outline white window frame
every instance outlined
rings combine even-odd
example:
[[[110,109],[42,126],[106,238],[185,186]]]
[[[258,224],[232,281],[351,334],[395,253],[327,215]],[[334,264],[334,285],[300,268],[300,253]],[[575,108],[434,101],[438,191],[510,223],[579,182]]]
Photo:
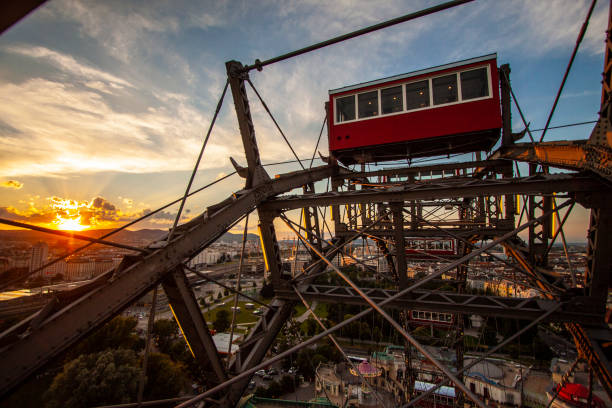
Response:
[[[334,109],[333,125],[337,125],[369,120],[409,113],[466,103],[489,99],[493,99],[493,91],[491,67],[489,63],[484,64],[452,72],[418,79],[409,80],[391,85],[386,85],[373,89],[364,90],[350,94],[339,95],[333,97]],[[488,85],[488,96],[463,100],[460,73],[486,68]],[[451,75],[455,74],[457,86],[457,101],[436,105],[433,102],[433,79]],[[423,81],[428,80],[429,102],[429,106],[421,108],[407,110],[407,97],[406,85]],[[386,114],[382,114],[381,90],[395,87],[402,86],[402,111]],[[364,118],[359,118],[358,95],[377,91],[378,102],[377,115]],[[337,100],[353,95],[355,110],[355,119],[344,121],[337,121]]]
[[[487,77],[488,85],[488,96],[474,98],[463,100],[463,96],[461,93],[461,100],[466,103],[474,101],[482,100],[492,98],[492,82],[490,66],[488,65],[484,66],[473,67],[469,69],[463,70],[458,72],[459,91],[461,88],[461,80],[460,73],[472,71],[483,68],[486,68]]]
[[[404,83],[400,83],[402,84],[397,84],[390,86],[383,87],[378,89],[379,99],[378,97],[379,105],[379,117],[387,117],[396,115],[406,113],[406,107],[405,88]],[[387,114],[382,113],[382,90],[394,88],[398,88],[396,87],[400,87],[402,100],[402,110],[398,112],[386,113]]]
[[[430,78],[431,98],[430,96],[431,103],[431,107],[434,108],[453,105],[457,104],[462,103],[460,91],[460,85],[457,85],[457,101],[434,105],[433,98],[433,79],[435,79],[455,75],[456,85],[459,81],[459,71],[452,73],[447,73],[442,75],[434,76]]]
[[[342,124],[347,123],[354,122],[358,120],[357,109],[357,99],[356,94],[352,94],[352,95],[344,95],[334,98],[334,124]],[[355,119],[351,120],[342,121],[338,121],[338,108],[337,104],[340,99],[344,99],[350,96],[352,96],[354,101],[354,113]]]
[[[355,99],[356,119],[353,121],[361,121],[373,119],[381,117],[380,112],[380,88],[378,89],[372,89],[361,92],[356,93],[355,95]],[[371,93],[373,92],[377,92],[377,115],[366,117],[368,118],[359,118],[359,108],[358,103],[359,105],[359,100],[358,96],[362,94]],[[347,122],[343,122],[341,123],[345,123]]]
[[[410,113],[425,110],[432,108],[432,101],[431,78],[424,78],[426,79],[421,78],[421,79],[405,82],[403,85],[405,98],[404,109],[403,113]],[[407,99],[407,93],[406,86],[411,84],[421,82],[425,82],[423,81],[427,81],[428,85],[429,101],[429,106],[421,108],[416,108],[408,110],[406,105]]]

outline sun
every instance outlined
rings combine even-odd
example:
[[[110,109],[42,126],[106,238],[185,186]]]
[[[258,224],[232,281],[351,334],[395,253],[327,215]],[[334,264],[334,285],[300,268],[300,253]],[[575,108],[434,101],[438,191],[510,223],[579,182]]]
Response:
[[[84,230],[88,228],[87,226],[80,223],[81,219],[81,215],[75,218],[63,218],[56,214],[56,218],[53,223],[57,229],[62,230],[76,231],[80,231]]]

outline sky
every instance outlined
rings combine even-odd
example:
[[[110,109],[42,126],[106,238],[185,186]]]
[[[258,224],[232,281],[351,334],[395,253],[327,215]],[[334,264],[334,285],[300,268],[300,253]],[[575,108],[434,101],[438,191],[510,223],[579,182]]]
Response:
[[[264,60],[359,28],[442,3],[438,1],[228,1],[103,1],[51,0],[0,35],[0,217],[56,228],[104,228],[118,226],[182,196],[226,80],[225,62],[233,59],[249,65],[256,59]],[[252,80],[301,158],[311,157],[324,117],[324,103],[330,89],[496,52],[499,64],[510,63],[512,87],[532,129],[543,128],[590,2],[573,0],[513,1],[478,1],[447,10],[279,63],[251,73]],[[598,2],[551,124],[556,125],[595,120],[600,102],[605,30],[608,16],[607,2]],[[232,172],[229,156],[246,165],[231,96],[228,91],[193,185],[197,188]],[[262,162],[269,163],[293,159],[290,151],[251,91],[250,100]],[[187,201],[184,221],[243,187],[243,181],[235,175]],[[587,211],[579,207],[569,221],[566,232],[569,241],[585,241]],[[545,140],[587,139],[593,125],[549,131]],[[169,228],[178,208],[172,207],[133,228]],[[270,175],[298,169],[296,164],[267,167]],[[513,127],[516,132],[524,129],[517,112],[513,110]],[[325,131],[318,151],[327,155],[327,136]]]

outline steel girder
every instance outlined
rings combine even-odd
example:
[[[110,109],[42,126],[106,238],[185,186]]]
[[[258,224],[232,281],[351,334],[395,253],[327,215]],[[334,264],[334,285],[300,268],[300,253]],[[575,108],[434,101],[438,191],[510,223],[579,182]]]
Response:
[[[0,395],[5,393],[61,352],[114,316],[130,304],[145,294],[185,260],[193,256],[212,243],[245,214],[252,210],[265,200],[273,196],[330,176],[333,170],[331,166],[322,166],[306,171],[299,171],[285,174],[273,180],[264,182],[251,189],[238,192],[218,206],[214,206],[208,211],[178,228],[174,239],[161,248],[151,250],[150,254],[143,256],[120,272],[110,271],[97,278],[93,289],[66,305],[43,320],[35,330],[26,331],[16,339],[11,331],[11,340],[4,335],[0,339],[0,344],[11,343],[0,349]],[[202,340],[186,339],[192,343]]]
[[[481,180],[470,178],[442,180],[434,180],[430,182],[417,184],[408,184],[402,187],[389,188],[382,191],[365,190],[314,194],[306,197],[300,196],[285,196],[272,199],[263,204],[265,209],[283,211],[310,206],[320,206],[365,203],[372,203],[417,200],[427,200],[462,197],[473,197],[512,194],[549,194],[563,192],[575,193],[580,192],[592,192],[607,189],[606,185],[597,179],[581,174],[556,174],[552,175],[537,175],[530,177],[507,179],[491,179]]]
[[[455,175],[461,170],[474,169],[474,174],[482,175],[489,171],[493,171],[500,166],[507,164],[507,160],[478,160],[476,161],[449,163],[424,166],[403,167],[386,169],[371,171],[364,171],[339,174],[333,177],[332,180],[337,181],[348,179],[358,180],[370,177],[406,178],[413,179],[420,174],[439,174],[443,173],[448,174],[449,172]]]
[[[247,337],[240,345],[239,350],[231,361],[230,368],[233,372],[242,372],[260,364],[284,325],[289,319],[294,308],[299,299],[283,299],[277,295],[279,289],[275,289],[275,293],[276,297],[270,305],[272,307],[267,309],[256,325],[249,333]],[[224,406],[235,406],[242,395],[250,379],[248,377],[231,385],[224,401]],[[309,273],[315,275],[326,268],[325,263],[319,262]],[[331,253],[335,249],[332,247],[328,247],[324,249],[326,255]],[[288,286],[285,280],[284,285],[285,289],[295,294],[292,288]],[[307,279],[299,288],[303,287],[309,283]],[[336,240],[335,245],[340,244]]]
[[[385,306],[389,308],[430,311],[449,313],[465,313],[486,316],[499,316],[516,319],[525,319],[532,320],[558,305],[558,301],[535,298],[513,298],[497,296],[489,296],[416,289],[407,295],[394,300]],[[587,297],[577,296],[563,303],[561,308],[549,316],[548,321],[565,322],[573,322],[579,319],[582,323],[595,325],[600,324],[603,318],[603,313],[592,306]],[[307,300],[325,303],[341,303],[368,306],[366,302],[350,287],[344,286],[316,285],[312,284],[300,290],[300,294]],[[374,288],[361,288],[370,298],[379,303],[397,294],[398,290]],[[283,300],[295,300],[298,296],[291,290],[279,290],[276,295]]]
[[[227,377],[222,362],[197,301],[188,283],[182,267],[177,267],[168,274],[162,281],[162,286],[169,302],[171,309],[193,355],[200,365],[203,372],[207,373],[212,372],[216,378],[205,378],[209,384],[216,384],[224,381]]]

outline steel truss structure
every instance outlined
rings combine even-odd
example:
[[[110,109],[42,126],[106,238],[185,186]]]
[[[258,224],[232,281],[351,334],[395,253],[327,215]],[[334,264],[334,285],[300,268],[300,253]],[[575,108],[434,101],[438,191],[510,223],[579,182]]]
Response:
[[[364,163],[359,171],[350,171],[328,157],[326,165],[269,177],[261,161],[246,86],[251,70],[340,41],[336,39],[274,59],[245,66],[235,61],[227,62],[226,69],[246,158],[246,168],[233,162],[239,175],[245,179],[244,188],[171,232],[166,239],[151,245],[86,285],[49,301],[35,313],[0,335],[0,389],[4,395],[39,369],[161,283],[161,285],[198,363],[208,374],[205,392],[178,405],[187,407],[203,400],[209,406],[236,407],[255,371],[305,347],[375,310],[383,316],[413,346],[417,348],[462,391],[462,397],[480,407],[485,404],[463,384],[462,341],[457,341],[458,376],[452,374],[424,350],[411,335],[407,313],[411,310],[504,317],[564,323],[574,338],[579,355],[589,363],[598,380],[612,398],[612,372],[610,347],[612,335],[604,321],[612,264],[612,122],[612,18],[606,37],[605,66],[600,117],[588,141],[515,143],[519,136],[511,132],[509,66],[500,67],[503,124],[501,148],[484,160],[478,151],[476,161],[368,170]],[[257,210],[267,274],[276,296],[228,363],[221,359],[185,274],[185,263],[213,242],[245,216]],[[525,299],[464,293],[470,260],[498,245],[503,245],[513,260],[505,262],[517,271],[521,279],[539,291],[542,297]],[[295,305],[312,301],[364,305],[366,310],[272,358],[265,359],[283,325],[289,320]],[[553,242],[563,234],[562,225],[575,203],[590,210],[587,268],[582,282],[572,275],[572,282],[549,269],[548,255]],[[373,239],[389,269],[377,277],[394,283],[393,289],[357,287],[332,261],[341,255],[359,263],[348,249],[356,239]],[[298,275],[292,276],[283,267],[274,224],[275,220],[293,229],[313,258]],[[456,243],[452,254],[437,255],[426,248],[407,248],[409,240],[448,239]],[[433,273],[415,280],[407,275],[410,260],[418,256],[438,263]],[[319,285],[313,280],[324,273],[338,273],[348,286]],[[422,289],[424,284],[443,277],[457,289],[451,292]],[[394,24],[467,2],[454,1],[395,20]],[[517,162],[529,162],[530,175],[520,176]],[[402,322],[396,322],[385,310],[398,309],[403,312]],[[332,190],[316,192],[315,183],[326,179]],[[341,37],[351,38],[392,24],[384,24]],[[287,214],[300,209],[302,222],[296,223]],[[552,174],[550,168],[564,168],[564,173]],[[463,323],[454,328],[461,339]],[[524,230],[528,236],[526,242],[517,235]],[[412,397],[407,386],[406,401]],[[363,269],[376,273],[366,264]],[[330,217],[324,216],[329,206]]]

